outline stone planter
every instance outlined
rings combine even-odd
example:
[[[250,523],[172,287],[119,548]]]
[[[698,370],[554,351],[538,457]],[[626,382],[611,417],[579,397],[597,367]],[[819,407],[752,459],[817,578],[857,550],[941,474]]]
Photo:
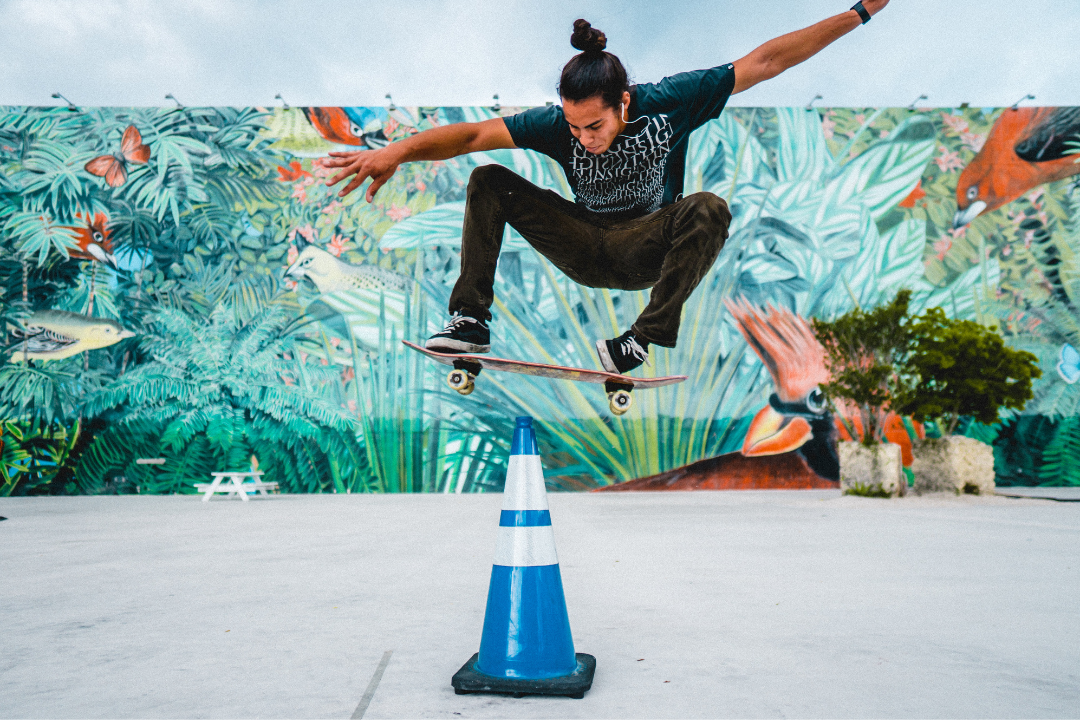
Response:
[[[946,492],[958,494],[995,494],[994,456],[992,447],[972,438],[960,436],[951,436],[942,438],[929,438],[916,442],[913,447],[914,460],[912,470],[915,478],[913,489],[919,494],[938,492]]]
[[[878,444],[868,447],[856,442],[838,442],[840,465],[840,486],[845,494],[879,497],[894,497],[906,495],[907,483],[902,468],[901,446],[889,443]]]

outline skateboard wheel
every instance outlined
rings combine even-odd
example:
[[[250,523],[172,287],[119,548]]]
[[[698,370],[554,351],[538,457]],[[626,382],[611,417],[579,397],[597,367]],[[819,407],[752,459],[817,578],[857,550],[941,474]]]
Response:
[[[633,403],[631,393],[625,390],[618,390],[609,394],[609,407],[613,414],[618,415],[623,415],[629,410]]]
[[[463,396],[471,394],[475,388],[474,382],[470,381],[463,388],[457,389],[457,392]]]
[[[473,383],[467,371],[459,369],[454,369],[447,375],[447,382],[449,387],[463,394],[467,394],[472,391],[462,392],[467,387],[471,388]]]

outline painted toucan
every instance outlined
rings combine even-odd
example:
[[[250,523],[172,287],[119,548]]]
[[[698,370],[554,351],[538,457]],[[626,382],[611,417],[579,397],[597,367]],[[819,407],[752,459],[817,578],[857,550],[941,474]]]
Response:
[[[835,447],[835,424],[820,387],[828,379],[823,350],[806,321],[786,309],[769,308],[763,312],[744,300],[737,303],[726,302],[742,334],[769,371],[774,388],[767,405],[755,415],[744,439],[741,451],[703,460],[671,471],[602,488],[606,491],[638,490],[775,489],[837,488],[839,476],[839,462]]]
[[[1080,107],[1032,107],[1005,110],[993,126],[982,149],[961,172],[956,189],[958,209],[954,218],[953,229],[965,226],[981,215],[1001,207],[1040,185],[1080,173],[1079,155],[1067,154],[1071,147],[1068,143],[1080,141]]]

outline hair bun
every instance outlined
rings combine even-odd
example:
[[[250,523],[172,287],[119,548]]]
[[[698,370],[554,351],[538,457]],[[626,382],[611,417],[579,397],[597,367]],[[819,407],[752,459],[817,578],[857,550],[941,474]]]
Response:
[[[594,54],[599,54],[605,51],[607,43],[606,35],[598,29],[592,27],[590,23],[583,19],[579,19],[574,22],[574,31],[571,37],[571,45],[575,48],[585,53]]]

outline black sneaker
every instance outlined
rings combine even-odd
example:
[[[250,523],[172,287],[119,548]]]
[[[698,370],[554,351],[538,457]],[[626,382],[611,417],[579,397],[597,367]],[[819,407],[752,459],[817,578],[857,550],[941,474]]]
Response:
[[[463,314],[455,313],[442,331],[430,337],[425,344],[426,349],[438,352],[455,353],[486,353],[490,351],[490,331],[484,322]]]
[[[622,335],[611,340],[599,340],[596,344],[597,351],[603,366],[608,372],[624,374],[648,362],[648,349],[649,343],[645,341],[639,341],[632,331],[627,331]]]

